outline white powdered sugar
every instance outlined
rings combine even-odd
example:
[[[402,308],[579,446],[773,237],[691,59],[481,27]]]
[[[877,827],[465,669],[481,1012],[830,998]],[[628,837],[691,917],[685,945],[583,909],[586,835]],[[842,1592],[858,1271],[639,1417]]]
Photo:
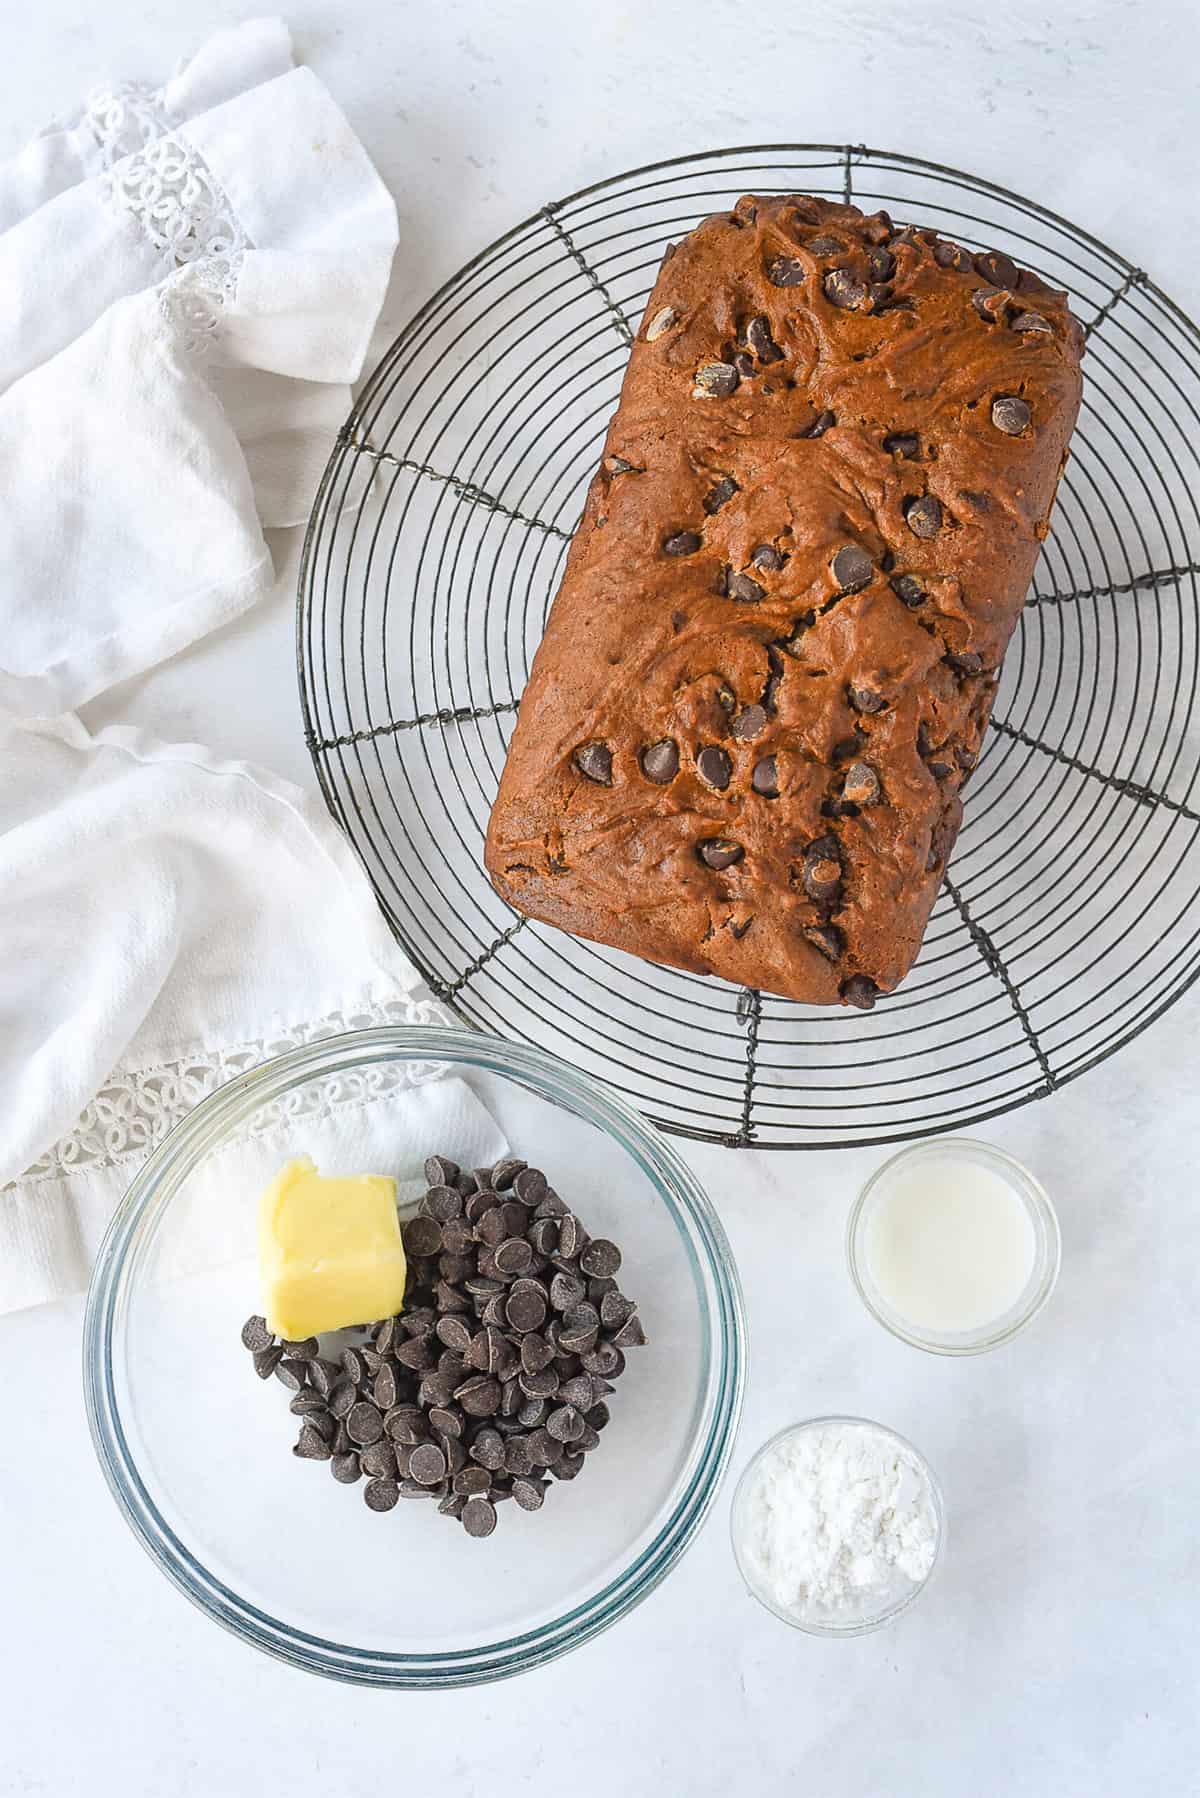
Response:
[[[770,1604],[804,1622],[848,1627],[895,1607],[928,1577],[938,1548],[939,1520],[928,1472],[913,1452],[890,1433],[867,1423],[832,1419],[792,1432],[770,1446],[751,1470],[735,1506],[734,1529],[744,1574]]]

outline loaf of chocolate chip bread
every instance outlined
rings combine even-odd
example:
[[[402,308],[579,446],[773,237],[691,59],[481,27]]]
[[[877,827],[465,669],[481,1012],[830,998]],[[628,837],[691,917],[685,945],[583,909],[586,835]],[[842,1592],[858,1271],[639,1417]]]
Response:
[[[809,1002],[868,1005],[903,979],[914,959],[962,817],[960,794],[978,757],[1002,656],[1024,601],[1079,405],[1082,335],[1062,296],[1000,254],[973,254],[933,233],[809,198],[747,198],[668,251],[633,349],[620,400],[525,695],[489,827],[485,863],[500,894],[529,916],[648,958]]]

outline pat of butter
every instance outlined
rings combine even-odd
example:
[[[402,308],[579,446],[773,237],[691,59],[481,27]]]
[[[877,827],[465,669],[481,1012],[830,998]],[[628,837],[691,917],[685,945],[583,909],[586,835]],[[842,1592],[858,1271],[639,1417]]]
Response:
[[[261,1196],[258,1215],[259,1264],[267,1326],[276,1336],[293,1340],[390,1316],[400,1311],[405,1289],[406,1263],[397,1210],[395,1179],[383,1176],[323,1177],[308,1156],[288,1162]]]

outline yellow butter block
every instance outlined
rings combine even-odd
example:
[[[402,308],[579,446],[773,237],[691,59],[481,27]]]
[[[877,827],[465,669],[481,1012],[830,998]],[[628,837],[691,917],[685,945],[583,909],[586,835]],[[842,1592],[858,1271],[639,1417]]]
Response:
[[[289,1161],[261,1196],[258,1215],[259,1265],[267,1327],[277,1336],[293,1340],[390,1316],[400,1311],[405,1290],[406,1262],[397,1210],[395,1179],[384,1176],[323,1177],[308,1156]]]

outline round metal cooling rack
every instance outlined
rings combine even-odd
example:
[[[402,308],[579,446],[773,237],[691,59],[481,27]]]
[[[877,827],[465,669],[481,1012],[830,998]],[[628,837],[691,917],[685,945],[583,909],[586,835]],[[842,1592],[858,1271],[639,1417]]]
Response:
[[[1200,332],[1144,274],[1084,231],[1023,198],[959,171],[864,147],[796,145],[729,149],[638,169],[551,204],[477,256],[426,304],[383,359],[337,440],[309,523],[300,582],[297,649],[307,738],[328,805],[365,864],[390,924],[436,994],[469,1024],[547,1047],[611,1083],[666,1130],[736,1146],[782,1148],[881,1143],[969,1125],[1050,1093],[1127,1043],[1181,996],[1200,971],[1200,738],[1195,707],[1200,650]],[[934,227],[972,248],[999,247],[1069,293],[1088,340],[1083,408],[1070,463],[1002,683],[949,875],[910,978],[872,1012],[815,1009],[647,963],[525,920],[496,897],[482,869],[483,836],[518,702],[618,393],[628,351],[667,242],[754,191],[826,194]]]

